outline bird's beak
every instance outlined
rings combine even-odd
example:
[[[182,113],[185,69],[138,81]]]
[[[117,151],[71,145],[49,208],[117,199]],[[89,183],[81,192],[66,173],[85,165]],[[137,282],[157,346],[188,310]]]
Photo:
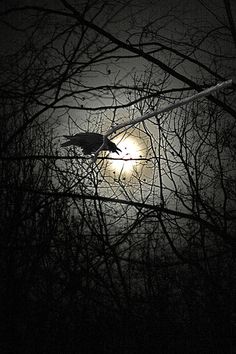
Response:
[[[116,152],[119,156],[119,152],[122,152],[123,151],[117,147],[116,150]]]

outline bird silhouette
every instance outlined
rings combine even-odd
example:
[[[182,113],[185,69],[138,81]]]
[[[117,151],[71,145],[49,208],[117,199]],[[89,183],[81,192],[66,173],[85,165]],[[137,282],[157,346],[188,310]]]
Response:
[[[95,153],[103,144],[104,141],[105,143],[103,147],[102,147],[101,151],[106,151],[113,152],[119,154],[119,150],[121,153],[121,150],[117,147],[115,143],[110,140],[106,137],[105,136],[105,141],[102,134],[87,132],[85,133],[80,133],[73,135],[64,135],[65,138],[69,140],[62,144],[61,143],[61,147],[73,146],[77,146],[80,147],[85,155]]]

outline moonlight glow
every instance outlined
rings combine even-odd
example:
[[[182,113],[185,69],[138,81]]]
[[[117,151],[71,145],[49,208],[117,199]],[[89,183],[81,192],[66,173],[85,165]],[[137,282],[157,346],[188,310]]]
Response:
[[[122,140],[118,139],[113,140],[122,151],[122,152],[119,153],[119,157],[118,158],[117,154],[112,154],[112,158],[116,159],[112,160],[111,167],[115,169],[115,171],[120,172],[118,173],[123,172],[127,173],[131,172],[134,167],[138,162],[136,159],[140,157],[140,148],[136,142],[134,138],[129,137]]]

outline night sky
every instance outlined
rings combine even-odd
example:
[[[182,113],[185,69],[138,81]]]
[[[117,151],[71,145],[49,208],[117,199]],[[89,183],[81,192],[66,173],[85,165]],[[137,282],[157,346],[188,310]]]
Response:
[[[232,0],[202,1],[94,1],[50,1],[0,1],[0,90],[1,112],[0,167],[0,247],[1,311],[2,315],[0,353],[117,353],[121,354],[152,353],[235,353],[236,305],[235,231],[236,221],[236,181],[236,116],[235,93],[236,5]],[[133,123],[137,118],[174,104],[227,80],[233,80],[232,84],[209,95],[137,123],[119,127],[125,122]],[[118,155],[102,136],[107,133],[120,150]],[[90,132],[103,135],[81,135],[76,139],[73,135]],[[96,137],[105,143],[95,155],[98,147]]]

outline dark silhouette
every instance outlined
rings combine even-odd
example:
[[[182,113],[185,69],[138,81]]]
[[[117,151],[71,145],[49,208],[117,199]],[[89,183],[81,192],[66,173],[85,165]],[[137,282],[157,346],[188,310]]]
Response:
[[[94,153],[103,145],[104,139],[102,134],[88,132],[86,133],[80,133],[73,135],[64,135],[65,139],[66,138],[70,140],[60,145],[63,147],[71,146],[72,145],[80,147],[82,149],[84,154],[90,154]],[[113,152],[119,154],[120,149],[117,147],[115,143],[110,140],[106,137],[105,138],[105,143],[101,150],[102,151],[108,151]]]

